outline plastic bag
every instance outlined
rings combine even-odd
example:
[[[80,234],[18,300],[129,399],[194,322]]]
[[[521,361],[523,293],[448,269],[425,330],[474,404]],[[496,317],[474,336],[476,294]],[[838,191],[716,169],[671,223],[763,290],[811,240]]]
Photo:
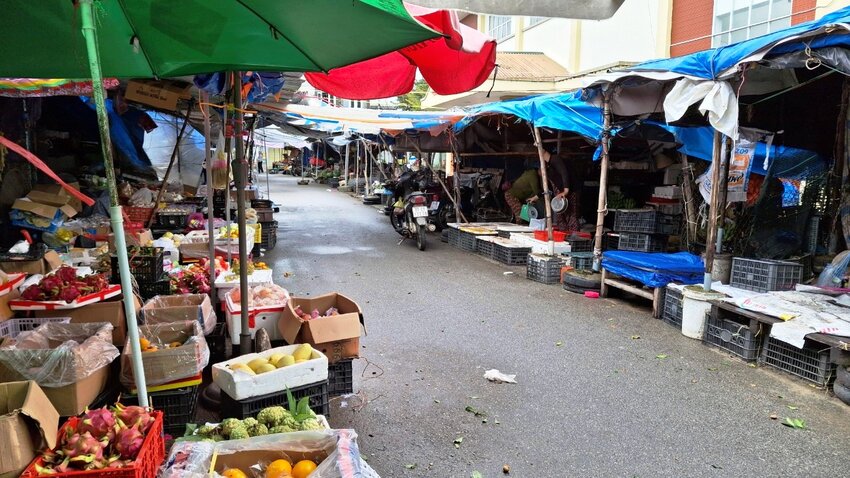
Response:
[[[268,452],[261,460],[267,462],[280,458],[285,458],[296,462],[302,459],[311,459],[319,463],[317,469],[310,474],[310,478],[348,478],[379,477],[374,471],[367,467],[361,458],[356,440],[357,434],[353,429],[309,431],[260,436],[242,440],[232,440],[217,443],[215,448],[216,460],[215,471],[208,476],[222,478],[218,472],[231,464],[241,464],[237,454],[241,452]],[[252,463],[243,470],[247,473]]]
[[[287,290],[280,286],[272,283],[268,283],[249,287],[248,302],[249,308],[285,307],[289,303],[290,295]],[[241,304],[242,296],[240,287],[238,286],[228,293],[228,298],[234,305]]]
[[[160,478],[207,478],[211,459],[215,447],[215,443],[210,441],[178,441],[171,447],[169,456],[160,469],[158,476]]]
[[[211,333],[215,326],[216,320],[215,311],[208,295],[204,294],[187,294],[181,295],[157,296],[147,301],[141,309],[140,314],[145,324],[150,325],[162,323],[183,322],[197,321],[202,327],[205,334]]]
[[[78,323],[74,324],[46,323],[31,331],[22,333],[15,339],[8,339],[0,345],[0,381],[33,380],[43,387],[56,388],[76,383],[111,363],[119,355],[119,351],[113,344],[112,336],[113,326],[108,323]]]
[[[150,386],[160,385],[177,380],[197,376],[209,362],[209,349],[199,322],[195,321],[166,323],[139,326],[139,335],[142,347],[142,358],[146,383]],[[134,387],[134,376],[130,354],[129,337],[121,357],[121,383],[128,388]]]
[[[133,193],[128,202],[133,206],[142,207],[149,207],[153,206],[154,201],[155,197],[152,191],[146,187],[140,189]]]
[[[836,256],[831,263],[826,265],[824,269],[817,279],[816,285],[820,287],[840,287],[846,274],[848,266],[850,263],[850,251],[843,251]]]

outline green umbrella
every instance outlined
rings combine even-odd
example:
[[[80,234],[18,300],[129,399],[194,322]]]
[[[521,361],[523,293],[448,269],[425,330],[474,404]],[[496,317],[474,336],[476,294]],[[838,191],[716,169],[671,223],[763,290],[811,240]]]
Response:
[[[123,291],[135,380],[141,405],[147,406],[147,395],[134,307],[122,216],[117,194],[102,80],[104,74],[113,77],[163,77],[232,70],[285,71],[323,71],[373,57],[437,36],[417,23],[407,13],[399,0],[41,0],[5,0],[5,15],[0,16],[0,77],[92,79],[111,205],[110,213]],[[241,164],[237,190],[241,212],[244,208],[244,164],[241,145],[237,142],[237,163]],[[244,220],[240,219],[240,254],[246,256]],[[247,301],[243,301],[243,332],[247,332]],[[237,95],[237,124],[241,124],[241,97]],[[243,290],[247,289],[247,278],[243,272],[240,282]]]

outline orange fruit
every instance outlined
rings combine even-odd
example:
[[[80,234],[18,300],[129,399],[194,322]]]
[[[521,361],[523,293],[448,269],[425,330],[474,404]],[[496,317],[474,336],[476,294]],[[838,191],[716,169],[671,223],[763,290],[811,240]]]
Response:
[[[144,337],[139,337],[140,347],[143,351],[149,348],[151,344],[149,340]]]
[[[247,478],[247,474],[238,469],[232,468],[223,471],[222,476],[225,478]]]
[[[269,464],[265,472],[265,478],[281,478],[290,477],[292,472],[292,466],[287,460],[283,459],[278,459]]]
[[[310,460],[302,460],[295,464],[292,470],[292,478],[306,478],[317,468],[317,464]]]

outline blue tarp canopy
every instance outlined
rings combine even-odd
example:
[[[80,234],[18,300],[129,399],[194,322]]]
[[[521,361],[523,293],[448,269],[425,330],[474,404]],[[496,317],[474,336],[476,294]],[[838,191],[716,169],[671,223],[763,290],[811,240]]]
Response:
[[[771,56],[804,50],[808,47],[813,49],[834,46],[850,47],[850,35],[848,25],[850,21],[850,7],[845,7],[814,21],[803,23],[781,30],[733,44],[673,58],[648,61],[628,68],[625,72],[657,71],[672,72],[695,78],[707,80],[716,80],[735,71],[739,64]],[[838,29],[825,36],[826,30],[833,30]]]
[[[622,251],[608,251],[603,254],[602,265],[608,272],[637,281],[649,287],[664,287],[672,282],[687,284],[697,284],[702,282],[704,273],[704,264],[700,257],[687,252],[671,253],[653,253]]]

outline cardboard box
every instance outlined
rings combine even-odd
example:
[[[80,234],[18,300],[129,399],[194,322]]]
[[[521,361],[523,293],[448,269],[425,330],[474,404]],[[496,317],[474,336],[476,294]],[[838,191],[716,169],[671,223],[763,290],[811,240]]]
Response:
[[[359,357],[359,340],[363,321],[362,310],[356,302],[338,293],[332,293],[310,298],[292,297],[278,322],[278,326],[282,336],[289,344],[308,343],[327,356],[329,363],[334,363],[342,359]],[[323,312],[335,306],[341,315],[320,318],[304,321],[296,315],[295,308],[300,305],[303,311],[308,312],[316,309]]]
[[[76,309],[56,310],[45,310],[33,311],[33,317],[71,317],[71,323],[80,323],[107,322],[113,325],[113,344],[117,346],[123,346],[125,342],[127,327],[122,294],[104,301],[84,306]],[[138,298],[134,296],[135,303],[137,311],[141,309],[141,302]]]
[[[0,297],[0,322],[7,320],[15,316],[15,312],[10,309],[9,305],[9,301],[14,300],[20,297],[20,292],[16,287],[8,293]]]
[[[199,323],[205,334],[211,333],[216,324],[216,315],[208,295],[204,294],[190,294],[186,295],[158,296],[148,301],[141,309],[141,317],[146,325],[177,322],[195,321]]]
[[[160,347],[155,351],[142,352],[142,359],[146,383],[150,385],[160,385],[180,379],[197,376],[208,363],[209,352],[201,327],[197,321],[185,322],[167,323],[139,326],[139,335],[149,340],[151,344]],[[129,340],[125,345],[121,357],[121,383],[128,389],[134,388],[134,376],[130,354]],[[166,348],[165,346],[174,342],[180,342],[180,346]]]
[[[40,387],[33,381],[0,383],[0,441],[3,445],[0,449],[0,478],[10,478],[18,476],[41,450],[56,445],[60,415]]]
[[[77,415],[84,412],[87,407],[92,404],[104,389],[109,378],[110,365],[106,365],[85,378],[75,383],[66,386],[55,388],[44,387],[43,390],[45,394],[61,416],[68,416]]]
[[[37,202],[24,198],[14,200],[10,217],[13,224],[22,227],[52,232],[62,225],[66,219],[74,217],[77,212],[74,208],[67,204],[59,206]],[[48,226],[37,226],[26,221],[27,215],[32,216],[37,216],[51,221]]]
[[[32,261],[14,261],[0,262],[0,269],[7,273],[21,272],[26,273],[31,275],[36,274],[45,274],[59,268],[63,263],[59,255],[54,251],[48,250],[41,259]]]
[[[151,106],[158,109],[172,111],[176,111],[179,100],[191,98],[190,93],[191,85],[182,82],[147,80],[131,80],[128,83],[125,93],[126,100]]]
[[[153,236],[150,229],[142,229],[140,230],[131,232],[129,231],[125,231],[125,240],[128,247],[136,246],[141,247],[145,247],[149,242],[153,241]],[[111,252],[115,252],[115,242],[114,233],[109,233],[108,237],[109,251]]]
[[[72,195],[64,188],[58,184],[39,184],[34,186],[28,197],[30,197],[30,194],[37,193],[51,195],[60,199],[64,199],[64,202],[58,205],[68,204],[78,212],[82,211],[82,202],[76,197]],[[72,183],[68,183],[68,185],[79,191],[80,187],[79,183],[74,182]]]

